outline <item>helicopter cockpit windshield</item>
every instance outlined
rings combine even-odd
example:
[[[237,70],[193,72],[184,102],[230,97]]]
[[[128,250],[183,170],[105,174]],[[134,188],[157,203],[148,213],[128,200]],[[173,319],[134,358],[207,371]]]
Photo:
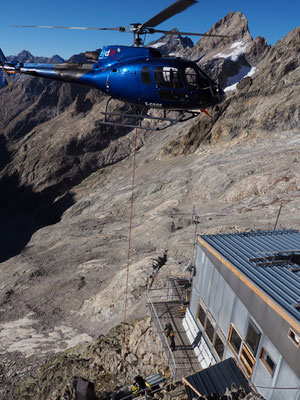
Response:
[[[211,83],[204,73],[200,73],[203,71],[197,69],[193,66],[189,65],[184,69],[186,80],[188,85],[191,90],[195,90],[202,89],[210,87]]]

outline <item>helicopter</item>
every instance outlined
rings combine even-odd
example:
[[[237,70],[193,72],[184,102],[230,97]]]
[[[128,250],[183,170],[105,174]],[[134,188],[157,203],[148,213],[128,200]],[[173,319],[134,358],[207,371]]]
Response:
[[[103,27],[84,27],[15,25],[12,27],[25,28],[83,29],[92,30],[108,30],[133,34],[133,46],[114,45],[104,46],[101,52],[87,51],[85,56],[90,63],[84,64],[65,63],[57,64],[8,62],[0,48],[0,70],[2,86],[11,85],[10,74],[23,74],[80,84],[98,89],[109,95],[101,124],[116,125],[146,129],[152,129],[141,124],[144,119],[168,123],[160,129],[157,124],[155,130],[161,130],[180,122],[193,118],[203,112],[209,115],[205,108],[216,106],[225,100],[226,96],[224,92],[217,83],[210,78],[195,62],[178,57],[163,57],[158,49],[144,46],[146,34],[162,33],[166,35],[208,36],[219,37],[227,37],[222,35],[199,33],[181,32],[176,29],[169,31],[155,29],[156,26],[198,2],[197,0],[178,0],[144,23],[133,23],[128,27],[107,28]],[[139,106],[140,112],[126,113],[108,112],[108,106],[111,99],[120,100],[128,104],[135,110],[134,106]],[[135,118],[135,124],[121,123],[109,119],[115,117]],[[163,117],[147,115],[150,109],[163,109]],[[169,111],[175,112],[176,118],[167,116]]]

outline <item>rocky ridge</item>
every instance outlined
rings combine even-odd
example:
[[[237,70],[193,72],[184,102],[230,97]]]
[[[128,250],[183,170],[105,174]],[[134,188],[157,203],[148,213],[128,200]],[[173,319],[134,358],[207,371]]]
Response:
[[[131,194],[132,152],[134,133],[123,129],[103,129],[95,124],[105,103],[104,95],[92,90],[30,78],[0,92],[1,172],[1,255],[0,318],[1,356],[3,360],[1,396],[7,399],[6,390],[17,381],[17,373],[22,370],[29,374],[32,367],[53,354],[84,338],[88,341],[122,321],[122,300],[125,286],[123,282],[128,242],[129,203]],[[279,206],[283,205],[278,227],[298,229],[300,177],[299,160],[299,62],[297,46],[300,32],[298,27],[269,49],[263,39],[256,39],[243,49],[243,56],[249,65],[257,68],[255,74],[241,80],[220,109],[212,111],[212,119],[202,116],[162,132],[139,132],[135,192],[132,259],[132,272],[130,276],[129,319],[146,315],[144,295],[146,285],[153,271],[151,261],[169,250],[169,262],[161,269],[166,275],[180,272],[175,263],[184,266],[192,255],[195,228],[191,220],[193,204],[199,217],[199,232],[206,233],[263,229],[273,229]],[[207,49],[204,57],[200,46],[199,41],[197,55],[203,62],[218,54],[217,60],[225,60],[237,46],[231,45],[249,38],[244,27],[225,50],[224,42],[213,44],[212,53]],[[216,24],[215,31],[227,33],[231,21],[245,21],[241,15],[232,14],[221,24]],[[6,342],[8,329],[13,342]],[[34,349],[34,354],[28,355],[29,346]],[[110,295],[113,301],[102,304]]]
[[[167,155],[174,154],[184,154],[193,151],[203,143],[203,139],[211,144],[230,141],[235,138],[248,138],[252,136],[269,135],[275,132],[294,132],[296,135],[299,131],[299,88],[300,78],[299,70],[298,43],[300,36],[300,28],[296,28],[273,46],[273,47],[257,65],[257,71],[253,77],[246,77],[238,83],[236,92],[228,93],[228,99],[220,106],[220,112],[213,114],[212,121],[207,122],[202,119],[180,138],[176,138],[174,142],[170,143],[163,152]]]
[[[125,345],[123,341],[123,325],[119,325],[112,329],[106,336],[100,335],[98,339],[88,344],[81,344],[68,350],[61,356],[57,356],[44,365],[35,376],[29,376],[19,384],[14,392],[14,400],[25,400],[29,396],[31,400],[74,399],[73,377],[81,377],[94,383],[97,396],[101,398],[105,393],[112,392],[117,386],[121,387],[133,382],[135,376],[141,374],[145,376],[157,372],[164,372],[168,377],[168,368],[165,357],[161,350],[159,340],[154,333],[149,318],[134,322],[136,323],[126,326],[125,337]]]
[[[15,56],[8,56],[7,59],[9,62],[13,62],[34,63],[62,63],[66,61],[61,57],[59,55],[55,55],[51,57],[35,56],[32,55],[29,51],[25,50],[24,50]]]

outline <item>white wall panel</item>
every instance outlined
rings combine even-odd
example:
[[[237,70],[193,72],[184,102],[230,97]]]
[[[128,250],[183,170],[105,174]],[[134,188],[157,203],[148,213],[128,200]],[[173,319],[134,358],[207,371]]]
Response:
[[[204,268],[203,275],[203,280],[201,283],[201,290],[200,292],[203,299],[206,305],[208,304],[209,300],[209,296],[212,284],[213,274],[213,272],[215,268],[211,262],[206,256],[204,263],[202,267]]]
[[[232,313],[232,321],[240,333],[244,336],[247,328],[247,322],[249,315],[247,308],[244,305],[239,299],[235,296]]]
[[[300,388],[300,381],[298,377],[294,373],[287,363],[283,360],[281,364],[279,372],[275,383],[275,387],[279,388],[296,387]],[[275,389],[271,390],[267,389],[259,388],[259,392],[268,400],[299,400],[300,396],[300,390],[298,389],[293,390]],[[268,386],[266,385],[260,385],[263,386]]]
[[[219,319],[220,313],[223,296],[224,289],[225,285],[225,281],[223,277],[219,274],[218,273],[217,287],[213,305],[211,310],[214,318],[217,322]]]
[[[234,304],[235,296],[231,288],[226,284],[224,288],[221,305],[220,309],[219,318],[217,322],[225,336],[228,337],[229,330],[230,326],[232,309]]]
[[[189,307],[190,310],[192,315],[193,315],[195,319],[197,318],[197,314],[199,301],[200,297],[197,293],[195,289],[194,290],[192,286],[192,288],[191,297]]]
[[[208,300],[207,305],[211,311],[212,313],[214,310],[214,306],[215,300],[217,293],[218,283],[220,275],[217,269],[213,267],[212,270],[211,283],[209,292],[208,296]]]

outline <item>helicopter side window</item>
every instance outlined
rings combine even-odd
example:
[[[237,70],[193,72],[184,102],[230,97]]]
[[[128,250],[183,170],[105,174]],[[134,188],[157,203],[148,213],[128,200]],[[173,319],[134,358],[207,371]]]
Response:
[[[178,88],[183,89],[184,87],[183,81],[179,71],[177,68],[169,67],[156,67],[154,70],[155,79],[158,86],[173,88]]]
[[[142,69],[141,74],[142,83],[147,85],[151,85],[152,83],[150,72],[150,68],[146,66],[145,65]]]

